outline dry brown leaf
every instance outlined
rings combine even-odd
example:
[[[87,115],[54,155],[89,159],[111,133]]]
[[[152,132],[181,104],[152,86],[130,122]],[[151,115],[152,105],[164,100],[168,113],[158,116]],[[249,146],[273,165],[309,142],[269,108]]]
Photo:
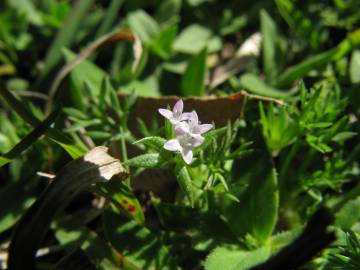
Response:
[[[240,92],[229,96],[221,97],[212,96],[200,97],[191,97],[183,98],[185,106],[184,111],[192,112],[192,110],[196,110],[200,120],[205,123],[215,123],[216,127],[225,126],[230,121],[235,121],[240,115],[244,106],[245,96]],[[138,98],[136,106],[130,116],[129,121],[129,128],[133,131],[137,131],[137,118],[141,119],[146,123],[151,123],[153,118],[162,119],[158,112],[158,108],[166,108],[170,105],[171,109],[180,97],[176,96],[165,96],[160,98],[146,97],[139,96]],[[120,95],[120,100],[127,96],[125,95]]]

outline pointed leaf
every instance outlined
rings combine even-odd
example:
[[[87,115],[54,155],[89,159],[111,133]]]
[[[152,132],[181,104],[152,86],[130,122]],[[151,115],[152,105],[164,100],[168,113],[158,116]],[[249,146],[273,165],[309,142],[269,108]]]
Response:
[[[145,154],[137,156],[128,160],[124,162],[124,165],[128,166],[144,168],[156,168],[161,167],[161,166],[164,162],[165,161],[161,158],[159,153],[148,153],[150,154]]]
[[[51,114],[42,122],[31,132],[27,135],[17,144],[8,152],[0,156],[0,167],[11,161],[11,160],[19,155],[28,148],[32,146],[39,138],[39,137],[43,135],[50,126],[56,119],[59,114],[60,110],[56,110]]]
[[[270,155],[266,149],[265,143],[261,135],[257,134],[259,137],[258,145],[253,145],[254,149],[251,153],[234,164],[234,182],[230,184],[238,186],[241,185],[246,187],[245,190],[241,190],[238,196],[240,203],[231,202],[226,209],[226,219],[233,232],[240,237],[245,237],[248,233],[261,244],[265,244],[271,235],[276,223],[278,210],[278,189],[276,172]]]
[[[262,41],[263,57],[263,61],[264,69],[266,76],[266,81],[271,84],[274,80],[277,75],[278,71],[278,62],[276,57],[277,49],[277,38],[278,40],[276,24],[266,11],[267,10],[261,10],[260,14],[261,24],[261,31],[263,40]]]
[[[194,56],[190,61],[182,79],[181,84],[181,88],[183,96],[202,96],[204,93],[204,85],[206,70],[207,48],[204,48],[200,53]]]
[[[167,141],[163,138],[156,136],[149,136],[151,137],[146,137],[135,142],[133,143],[136,144],[143,144],[147,146],[160,152],[161,151],[164,149],[163,147],[166,142]]]
[[[192,180],[189,174],[188,170],[186,166],[182,166],[184,167],[178,168],[177,167],[176,171],[178,182],[180,186],[180,187],[185,194],[189,201],[191,206],[193,207],[194,205],[194,186],[193,188]]]
[[[219,248],[215,249],[208,257],[205,263],[205,270],[216,270],[220,269],[225,270],[245,270],[250,269],[250,267],[254,266],[266,260],[270,255],[270,247],[263,247],[258,249],[250,251],[239,250],[235,249]]]
[[[282,91],[278,89],[272,87],[268,85],[255,75],[250,73],[248,73],[241,76],[240,81],[241,86],[245,88],[247,90],[251,92],[259,95],[277,98],[283,99],[291,97],[291,93]]]

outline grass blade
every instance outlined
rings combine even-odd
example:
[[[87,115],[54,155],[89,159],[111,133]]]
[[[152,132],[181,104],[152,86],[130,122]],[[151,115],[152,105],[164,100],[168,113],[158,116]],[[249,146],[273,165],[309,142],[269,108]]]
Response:
[[[350,35],[337,46],[329,50],[319,54],[296,65],[287,69],[280,77],[275,86],[279,87],[287,86],[295,80],[302,77],[312,70],[317,69],[331,61],[342,58],[354,49],[360,45],[360,29],[348,34]]]
[[[27,109],[27,107],[2,85],[0,85],[0,94],[3,98],[8,104],[10,108],[12,108],[22,119],[34,127],[36,127],[41,121],[37,117],[33,115],[31,111]],[[72,158],[77,158],[81,156],[85,153],[85,150],[76,145],[72,140],[72,139],[62,133],[62,132],[52,128],[49,128],[45,133],[47,136],[57,143],[64,149],[67,151]]]
[[[28,148],[34,144],[39,138],[42,135],[47,131],[51,124],[55,121],[59,114],[60,110],[58,109],[52,113],[42,122],[31,132],[27,135],[17,144],[8,152],[0,156],[0,167],[4,166],[6,164],[26,150]]]
[[[250,73],[245,73],[240,79],[240,83],[242,87],[243,87],[249,91],[258,95],[275,98],[285,99],[290,97],[291,93],[279,90],[268,85],[255,75]]]
[[[260,14],[261,22],[261,29],[263,40],[262,44],[263,56],[263,60],[264,70],[266,77],[266,81],[271,84],[275,79],[278,73],[278,61],[276,60],[277,46],[277,31],[276,24],[265,10],[261,10]]]
[[[116,19],[117,19],[118,12],[124,2],[124,0],[112,0],[109,7],[108,8],[105,15],[104,14],[104,19],[101,24],[95,36],[97,38],[103,35],[111,29],[111,27]]]
[[[193,57],[190,61],[181,82],[181,88],[183,96],[202,96],[204,93],[204,83],[206,71],[207,48],[204,48],[201,52]]]
[[[42,75],[40,79],[44,79],[49,73],[59,62],[61,58],[61,51],[63,47],[69,47],[72,43],[81,22],[87,11],[91,6],[94,2],[94,0],[78,0],[75,5],[73,9],[68,16],[63,26],[59,32],[58,32],[56,37],[47,53],[45,60],[44,67]]]

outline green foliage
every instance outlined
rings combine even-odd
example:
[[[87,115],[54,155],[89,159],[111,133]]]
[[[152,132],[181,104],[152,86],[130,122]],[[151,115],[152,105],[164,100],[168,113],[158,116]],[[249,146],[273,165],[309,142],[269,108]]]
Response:
[[[44,68],[42,73],[42,77],[46,76],[58,63],[61,58],[61,50],[65,47],[69,47],[73,41],[75,34],[78,30],[81,23],[82,18],[86,13],[93,3],[93,0],[86,0],[78,3],[77,4],[69,15],[67,20],[63,26],[59,31],[50,48],[45,59]]]
[[[34,195],[24,189],[22,182],[20,184],[9,186],[0,190],[1,196],[1,202],[4,207],[1,210],[0,215],[1,219],[0,226],[0,232],[3,232],[12,227],[17,221],[21,215],[23,211],[31,205],[34,200]],[[17,194],[17,198],[14,198],[13,194]]]
[[[125,164],[125,165],[129,166],[145,168],[157,168],[162,166],[162,165],[165,161],[166,160],[162,159],[159,153],[148,153],[150,154],[146,154],[140,155],[126,161]]]
[[[360,268],[360,245],[359,236],[355,232],[351,231],[346,231],[345,233],[346,241],[346,245],[342,245],[337,247],[335,251],[329,255],[328,262],[325,266],[324,270],[346,270],[344,269],[353,270]]]
[[[261,245],[267,242],[272,233],[277,220],[278,204],[279,197],[278,193],[276,172],[269,153],[262,148],[264,146],[261,137],[259,143],[256,147],[259,147],[239,161],[234,167],[236,169],[232,185],[246,185],[246,188],[240,192],[238,196],[239,202],[231,202],[226,208],[226,218],[234,233],[240,237],[249,237],[253,238],[256,245]]]
[[[277,39],[278,39],[277,30],[275,23],[268,14],[265,10],[261,10],[260,14],[261,24],[261,30],[263,38],[263,44],[262,42],[263,50],[263,59],[264,71],[266,75],[267,82],[271,84],[273,83],[275,79],[278,74],[278,64],[276,60],[278,52]]]
[[[240,85],[250,92],[260,95],[277,98],[284,99],[288,98],[290,97],[290,93],[279,90],[268,85],[255,75],[248,73],[250,74],[245,74],[241,76],[240,81]]]
[[[59,269],[71,267],[81,269],[259,269],[286,259],[296,262],[296,269],[359,269],[360,171],[359,118],[360,46],[360,4],[357,0],[311,1],[217,1],[198,0],[132,1],[6,0],[0,4],[0,202],[0,269],[11,269]],[[176,136],[174,125],[162,119],[157,109],[173,105],[183,95],[184,112],[197,111],[200,120],[214,127],[202,135],[204,142],[192,149],[193,160],[188,164],[183,157],[190,143],[181,151],[168,151],[163,146]],[[80,166],[72,167],[70,176],[59,170],[99,145],[105,146],[124,169],[109,182],[93,184],[93,177],[83,179]],[[336,219],[312,224],[313,216],[325,204]],[[322,238],[331,228],[338,232],[336,241],[331,244]],[[114,35],[99,46],[94,46],[111,32],[127,36]],[[313,245],[305,245],[309,239],[320,239]],[[195,127],[191,139],[199,138]],[[285,254],[300,254],[295,259]],[[229,110],[236,107],[236,113]]]
[[[171,254],[168,249],[164,244],[160,236],[152,234],[149,230],[144,227],[141,227],[132,222],[129,222],[116,213],[109,211],[105,211],[103,220],[107,237],[110,242],[117,250],[122,252],[124,256],[128,258],[141,268],[149,269],[153,267],[156,269],[178,269],[175,258]]]
[[[182,93],[185,96],[200,96],[204,94],[204,83],[206,72],[206,66],[207,50],[205,47],[200,53],[196,55],[191,59],[185,72],[181,83]]]
[[[222,248],[215,249],[209,256],[206,261],[205,265],[205,269],[209,270],[213,270],[221,268],[228,270],[233,270],[237,269],[242,270],[250,269],[251,267],[256,265],[266,260],[269,256],[270,252],[268,247],[264,247],[251,251],[246,251]]]
[[[194,204],[194,193],[192,185],[192,179],[191,179],[187,168],[184,166],[185,167],[178,168],[177,171],[177,176],[179,184],[181,188],[186,195],[192,207]]]
[[[266,113],[262,104],[260,104],[260,118],[262,126],[264,136],[266,140],[267,145],[270,150],[279,150],[293,143],[296,139],[298,126],[296,122],[291,118],[286,108],[282,107],[278,108],[279,112],[276,112],[276,117],[274,110],[275,110],[274,106],[270,105]]]
[[[360,219],[360,198],[356,198],[356,199],[350,201],[337,213],[336,218],[336,225],[340,228],[350,230],[353,226],[357,224],[357,223]]]
[[[19,155],[38,140],[40,136],[42,136],[50,126],[55,120],[58,115],[59,111],[60,110],[57,110],[52,113],[49,117],[42,122],[30,133],[25,137],[8,152],[3,154],[0,158],[0,167],[4,166],[6,164],[12,160],[10,159],[12,159]]]
[[[176,39],[174,43],[174,50],[178,52],[190,54],[197,54],[206,47],[210,53],[211,52],[218,51],[221,47],[221,40],[213,35],[212,31],[200,25],[196,24],[192,24],[182,30],[182,31]]]
[[[360,54],[359,50],[355,50],[352,55],[351,59],[350,70],[350,78],[353,84],[354,83],[359,83],[360,81],[359,66],[360,68]]]

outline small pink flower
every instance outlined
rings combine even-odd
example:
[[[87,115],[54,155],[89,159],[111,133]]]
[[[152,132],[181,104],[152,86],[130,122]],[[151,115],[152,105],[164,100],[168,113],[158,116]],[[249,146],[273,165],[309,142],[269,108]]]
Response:
[[[167,150],[171,151],[178,152],[182,155],[183,160],[188,164],[192,163],[193,158],[193,154],[192,149],[202,144],[205,138],[200,135],[197,135],[193,136],[187,133],[183,133],[185,134],[177,134],[176,138],[168,141],[164,144],[164,148]]]
[[[196,111],[192,111],[188,117],[187,121],[181,122],[176,126],[175,130],[178,129],[178,132],[187,133],[193,134],[193,135],[197,134],[201,134],[205,133],[210,130],[213,126],[212,124],[200,124]]]
[[[192,163],[193,158],[193,154],[192,149],[200,145],[204,142],[204,136],[200,135],[210,130],[214,126],[210,124],[200,124],[196,111],[192,111],[191,113],[183,113],[183,101],[179,100],[175,105],[172,111],[165,109],[159,109],[159,113],[169,120],[174,126],[176,138],[168,141],[164,144],[164,148],[170,151],[179,152],[182,156],[183,160],[188,164]]]
[[[158,110],[160,114],[164,116],[166,118],[174,125],[178,124],[181,121],[185,120],[189,117],[189,113],[183,113],[183,109],[184,105],[183,106],[183,101],[180,99],[181,100],[177,101],[173,108],[173,110],[171,111],[167,109],[163,109],[161,108]]]

